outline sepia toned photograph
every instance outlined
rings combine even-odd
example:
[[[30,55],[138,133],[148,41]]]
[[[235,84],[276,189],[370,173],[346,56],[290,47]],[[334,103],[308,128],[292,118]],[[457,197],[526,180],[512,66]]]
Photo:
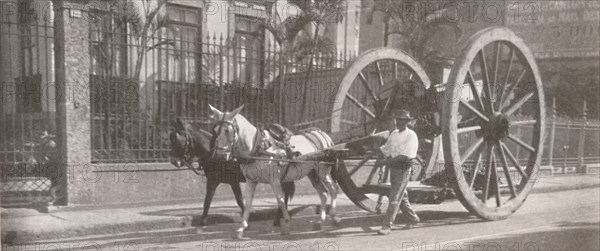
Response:
[[[111,250],[287,251],[396,250],[408,251],[485,250],[539,251],[546,250],[600,250],[600,0],[0,0],[0,250]]]

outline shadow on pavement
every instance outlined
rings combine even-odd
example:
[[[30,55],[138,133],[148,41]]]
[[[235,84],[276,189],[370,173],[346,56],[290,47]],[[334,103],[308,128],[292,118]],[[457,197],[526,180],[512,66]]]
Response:
[[[189,227],[178,229],[171,229],[100,236],[90,236],[65,240],[57,240],[49,242],[35,242],[40,245],[54,245],[64,243],[77,243],[79,247],[93,247],[97,249],[106,249],[115,248],[115,245],[120,245],[122,250],[125,245],[165,245],[192,242],[198,242],[198,246],[204,243],[218,243],[225,246],[244,242],[245,240],[235,240],[231,238],[233,232],[237,227],[229,216],[214,215],[210,215],[212,225],[204,227]],[[315,211],[310,210],[311,214],[292,218],[291,226],[292,234],[288,236],[281,236],[279,228],[272,227],[271,221],[264,221],[256,220],[250,223],[250,227],[244,235],[254,241],[260,240],[265,241],[291,241],[298,240],[332,238],[346,236],[368,236],[376,234],[383,220],[384,214],[374,214],[361,211],[350,212],[343,215],[342,220],[337,227],[333,227],[329,218],[321,231],[312,231],[312,224],[318,220],[318,216],[311,213]],[[418,211],[422,221],[417,227],[424,228],[450,224],[464,224],[484,222],[466,212],[426,211]],[[179,210],[164,210],[145,213],[149,215],[171,215],[190,216],[199,218],[200,209],[183,209]],[[253,219],[259,218],[272,219],[276,213],[276,209],[262,209],[255,212]],[[291,212],[298,212],[312,206],[295,207]],[[180,212],[181,210],[185,211],[194,210],[198,213],[193,215]],[[401,223],[402,219],[396,222]]]
[[[224,206],[220,207],[211,207],[207,219],[207,225],[224,224],[238,222],[241,220],[241,210],[239,207],[231,206]],[[178,217],[188,216],[192,218],[191,225],[194,226],[199,226],[202,219],[202,208],[185,208],[181,209],[170,209],[140,213],[143,215],[160,216],[180,216]],[[249,221],[274,220],[277,213],[277,209],[274,205],[273,207],[262,207],[254,208],[254,211],[250,215]],[[290,205],[289,213],[292,218],[296,215],[308,208],[312,207],[312,205],[308,205],[294,206]],[[221,212],[216,214],[210,212]]]

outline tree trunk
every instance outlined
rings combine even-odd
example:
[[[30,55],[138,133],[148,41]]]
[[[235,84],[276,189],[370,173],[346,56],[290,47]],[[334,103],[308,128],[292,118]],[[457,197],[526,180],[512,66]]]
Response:
[[[301,116],[301,120],[299,121],[304,121],[308,119],[307,116],[308,116],[307,112],[308,94],[308,87],[309,81],[313,66],[314,54],[312,52],[309,58],[309,63],[306,74],[306,79],[303,88],[303,100],[301,108],[302,109]],[[318,40],[319,26],[317,23],[315,30],[313,41],[315,41],[315,43],[314,48],[318,48]]]

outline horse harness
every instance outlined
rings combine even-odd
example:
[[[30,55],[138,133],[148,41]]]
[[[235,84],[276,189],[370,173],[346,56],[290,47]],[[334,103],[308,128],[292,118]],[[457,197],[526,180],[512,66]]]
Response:
[[[218,120],[212,132],[217,131],[217,134],[213,134],[213,143],[218,135],[221,134],[221,131],[224,126],[230,127],[234,133],[234,137],[230,146],[235,158],[242,159],[246,162],[251,162],[257,160],[265,160],[278,161],[279,165],[284,167],[281,179],[283,180],[287,175],[291,161],[295,157],[299,155],[298,153],[293,151],[293,146],[291,146],[290,141],[291,136],[293,135],[290,130],[278,124],[272,124],[267,127],[266,131],[271,135],[272,141],[265,137],[264,128],[257,128],[257,131],[253,139],[252,150],[248,156],[236,155],[235,143],[239,135],[239,128],[236,123],[223,120]],[[284,155],[269,152],[265,151],[273,145],[273,144],[280,148],[285,150],[286,154]],[[260,156],[266,156],[269,158],[260,158]],[[216,148],[211,146],[212,150]]]
[[[194,168],[189,160],[191,160],[193,155],[194,149],[195,148],[194,143],[194,139],[190,135],[187,128],[185,128],[185,142],[181,150],[183,151],[183,162],[186,167],[191,170],[196,174],[199,175],[204,175]],[[203,166],[199,164],[199,169],[203,171]]]

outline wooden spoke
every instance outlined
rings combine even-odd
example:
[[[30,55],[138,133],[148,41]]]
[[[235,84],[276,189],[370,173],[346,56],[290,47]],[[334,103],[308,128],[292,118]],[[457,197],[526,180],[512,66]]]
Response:
[[[371,111],[353,96],[351,94],[347,93],[346,96],[347,97],[355,104],[371,117],[373,118],[377,117]]]
[[[479,137],[476,142],[469,147],[465,152],[463,156],[461,156],[461,160],[460,165],[461,165],[472,155],[474,151],[478,149],[484,141],[483,137]]]
[[[463,105],[477,116],[483,120],[487,122],[489,122],[489,118],[488,118],[479,111],[474,107],[472,106],[466,101],[462,99],[460,100],[460,104],[462,104]]]
[[[398,79],[399,78],[398,63],[399,62],[394,62],[394,79]]]
[[[471,127],[466,127],[458,128],[457,130],[457,134],[459,134],[469,132],[480,130],[482,129],[481,126],[469,126]]]
[[[508,162],[507,162],[503,147],[501,146],[499,140],[497,143],[497,149],[499,153],[500,159],[502,163],[502,167],[504,171],[507,181],[509,187],[513,198],[517,196],[515,189],[509,170]]]
[[[511,126],[520,125],[532,125],[537,123],[537,121],[535,120],[523,120],[521,121],[512,121],[510,122]]]
[[[486,167],[485,182],[483,200],[484,205],[488,199],[489,189],[489,183],[491,174],[492,156],[493,149],[493,145],[492,145],[488,143],[487,146],[486,164],[485,169]]]
[[[511,93],[513,93],[516,88],[519,84],[524,76],[527,72],[525,69],[523,70],[522,70],[517,80],[514,84],[510,86],[509,91],[507,91],[505,97],[504,95],[504,100],[501,100],[499,111],[503,111],[501,110],[505,107],[507,100]]]
[[[383,78],[382,70],[381,69],[380,62],[378,61],[376,61],[376,67],[378,72],[379,78],[380,86],[384,86],[385,84]]]
[[[494,71],[494,75],[493,82],[495,86],[498,82],[497,81],[498,71],[499,61],[501,53],[501,46],[500,42],[495,42],[495,58]]]
[[[495,155],[492,149],[492,156],[491,156],[493,160],[492,161],[492,170],[494,179],[495,189],[495,194],[497,208],[501,206],[500,195],[500,189],[499,184],[497,171],[495,163]],[[493,149],[493,144],[492,147]]]
[[[535,149],[531,146],[529,145],[517,138],[512,135],[508,135],[508,138],[519,145],[520,146],[524,148],[532,153],[535,153]]]
[[[519,164],[518,160],[516,158],[504,143],[500,141],[500,145],[501,145],[504,151],[509,157],[513,163],[513,164],[523,178],[528,179],[528,175],[527,175]]]
[[[479,54],[481,58],[480,62],[481,66],[481,70],[483,75],[483,90],[487,96],[489,103],[488,101],[489,109],[490,113],[494,113],[494,111],[492,99],[492,95],[490,85],[490,81],[488,73],[487,65],[484,48],[482,48]]]
[[[367,161],[371,158],[373,154],[371,153],[367,153],[363,158],[349,173],[350,176],[354,175],[358,170],[364,166]]]
[[[480,96],[478,92],[477,91],[471,71],[467,71],[467,76],[469,79],[469,84],[473,94],[479,107],[481,111],[485,111],[485,108]]]
[[[371,96],[375,101],[378,101],[378,99],[375,93],[369,84],[366,78],[362,72],[358,72],[360,73],[358,75],[363,85],[367,90]]]
[[[388,109],[388,108],[390,105],[394,96],[395,96],[396,92],[393,92],[393,94],[390,98],[389,97],[386,101],[384,105],[380,115],[386,114],[385,113]]]
[[[471,183],[469,184],[469,188],[472,189],[475,182],[475,181],[477,174],[479,166],[480,160],[481,162],[481,157],[482,153],[481,149],[478,149],[477,157],[475,163],[474,162],[474,167],[471,178]]]
[[[507,71],[505,75],[504,81],[504,85],[502,89],[501,95],[499,101],[500,99],[498,110],[501,110],[502,107],[500,106],[503,104],[506,93],[505,94],[507,87],[509,78],[511,70],[512,70],[512,64],[515,53],[515,49],[514,51],[511,47],[509,61],[509,65]]]
[[[505,113],[508,117],[509,116],[517,110],[523,105],[531,98],[534,96],[534,92],[530,92],[519,100],[519,101],[513,104]]]

